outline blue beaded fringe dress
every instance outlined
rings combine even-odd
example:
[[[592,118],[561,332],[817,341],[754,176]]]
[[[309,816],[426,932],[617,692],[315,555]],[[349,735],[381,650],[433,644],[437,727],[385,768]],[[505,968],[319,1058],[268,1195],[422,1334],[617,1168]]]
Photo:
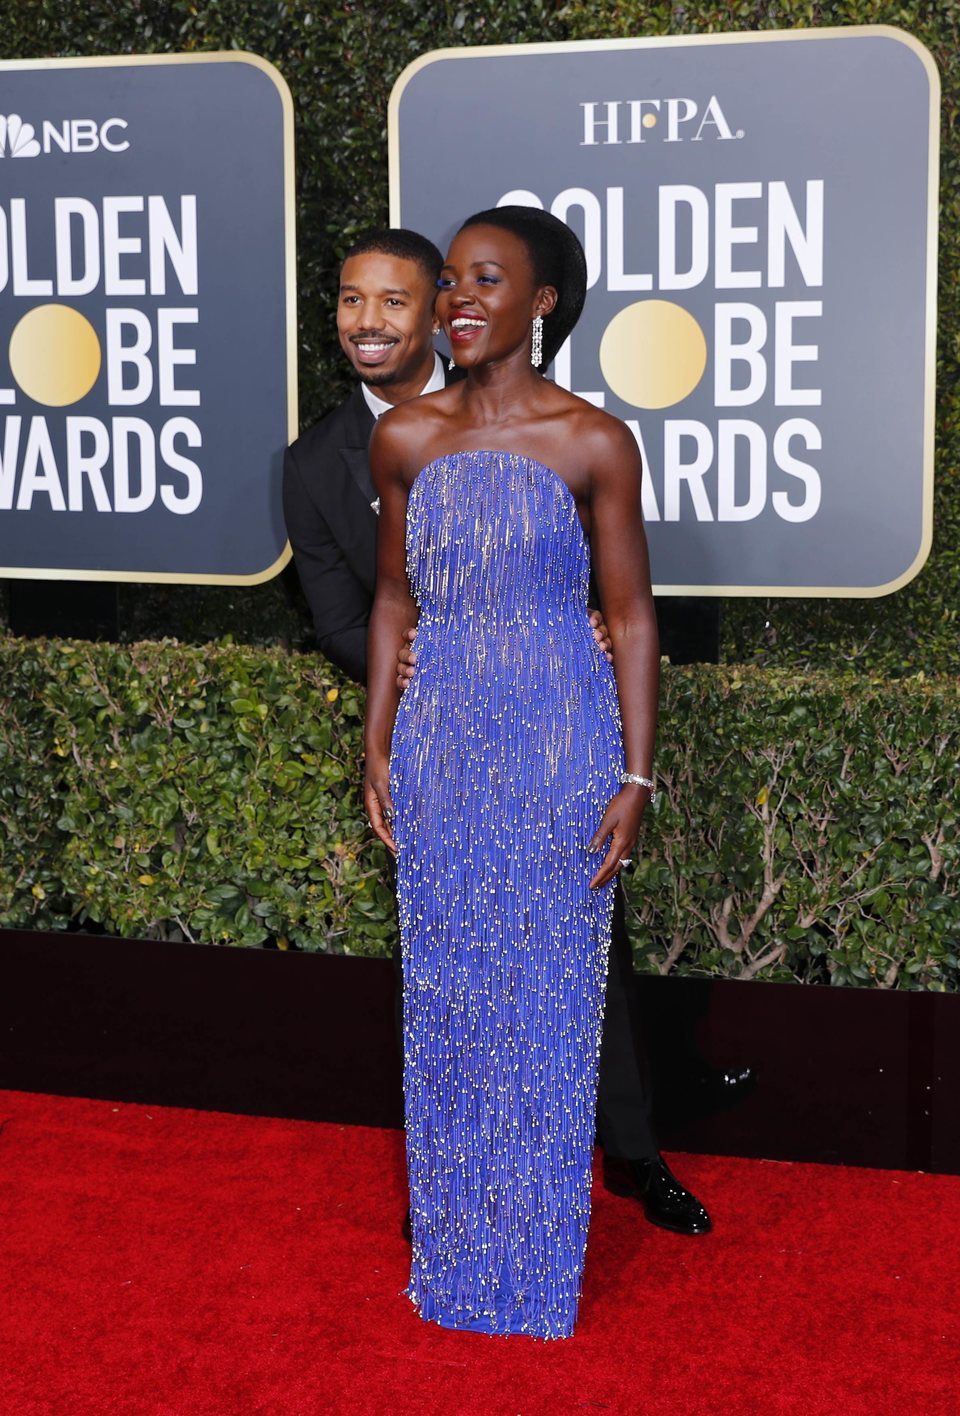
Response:
[[[590,892],[588,883],[600,860],[585,849],[617,785],[623,759],[614,675],[588,623],[589,551],[571,492],[553,470],[533,459],[503,452],[473,451],[445,456],[425,466],[411,488],[407,516],[407,572],[418,607],[417,672],[400,705],[390,754],[404,985],[404,1079],[413,1254],[409,1295],[423,1317],[452,1328],[553,1337],[570,1336],[576,1316],[588,1227],[598,1059],[613,891]]]

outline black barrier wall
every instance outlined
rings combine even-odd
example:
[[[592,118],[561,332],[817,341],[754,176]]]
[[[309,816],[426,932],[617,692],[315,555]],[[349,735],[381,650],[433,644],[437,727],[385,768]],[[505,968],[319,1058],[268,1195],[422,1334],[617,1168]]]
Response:
[[[394,1022],[395,970],[390,961],[215,949],[155,942],[0,931],[0,1087],[363,1125],[402,1125],[401,1069]],[[960,997],[732,983],[724,980],[638,978],[636,984],[658,1070],[661,1139],[664,1149],[960,1173],[960,1136],[955,1107],[960,1068],[953,1040],[960,1025]],[[757,1086],[741,1105],[713,1112],[690,1076],[703,1064],[755,1068]]]

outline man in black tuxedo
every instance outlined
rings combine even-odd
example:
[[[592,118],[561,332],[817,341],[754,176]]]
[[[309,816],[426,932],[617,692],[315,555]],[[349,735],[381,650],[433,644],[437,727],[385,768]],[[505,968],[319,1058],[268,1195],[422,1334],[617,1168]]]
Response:
[[[298,574],[312,613],[319,647],[330,661],[361,685],[366,679],[366,635],[375,589],[378,502],[367,459],[367,445],[377,417],[391,407],[442,387],[449,376],[432,344],[438,327],[432,312],[442,257],[433,244],[415,232],[382,229],[369,232],[350,248],[342,266],[337,321],[341,347],[360,379],[355,392],[287,449],[284,471],[284,512]],[[640,1199],[648,1219],[664,1228],[689,1235],[706,1234],[712,1226],[706,1210],[674,1177],[660,1154],[652,1126],[650,1089],[646,1082],[633,989],[631,949],[626,931],[622,890],[617,887],[598,1091],[598,1124],[608,1189]],[[414,672],[412,651],[399,645],[398,677],[402,684]]]

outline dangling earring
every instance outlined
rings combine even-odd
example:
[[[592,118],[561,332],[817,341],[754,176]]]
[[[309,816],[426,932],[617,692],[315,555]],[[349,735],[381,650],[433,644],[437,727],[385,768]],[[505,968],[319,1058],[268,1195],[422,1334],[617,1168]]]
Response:
[[[455,360],[451,354],[448,363],[448,369],[451,371],[455,370],[457,366],[456,365]]]
[[[543,319],[541,315],[537,315],[532,323],[531,365],[539,369],[542,361],[542,351]]]

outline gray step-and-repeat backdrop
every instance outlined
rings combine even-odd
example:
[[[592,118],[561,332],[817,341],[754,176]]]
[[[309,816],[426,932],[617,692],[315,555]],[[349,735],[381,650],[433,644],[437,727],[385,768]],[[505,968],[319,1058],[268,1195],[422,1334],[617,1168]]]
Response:
[[[0,63],[0,576],[254,583],[275,574],[289,557],[280,497],[283,448],[297,430],[296,399],[292,104],[285,82],[271,65],[253,54],[205,54]]]
[[[553,368],[559,382],[627,421],[644,453],[646,514],[656,586],[662,593],[826,595],[876,595],[894,590],[915,576],[928,554],[932,530],[933,410],[939,81],[931,56],[916,40],[893,28],[871,27],[436,51],[411,64],[396,84],[390,103],[391,220],[447,244],[462,218],[505,202],[542,206],[567,221],[585,242],[590,286],[584,317]]]

